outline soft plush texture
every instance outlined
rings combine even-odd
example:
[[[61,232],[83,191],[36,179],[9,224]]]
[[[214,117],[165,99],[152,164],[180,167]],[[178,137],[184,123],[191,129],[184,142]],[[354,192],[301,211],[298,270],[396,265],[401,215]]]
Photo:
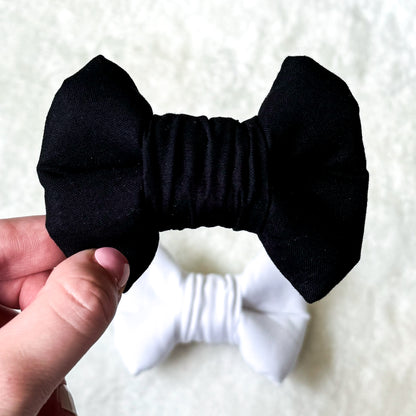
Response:
[[[416,396],[412,388],[416,383],[415,349],[416,339],[416,142],[416,24],[416,5],[414,1],[322,0],[312,2],[264,0],[255,1],[115,0],[12,1],[0,0],[0,212],[2,217],[44,213],[43,190],[35,173],[46,115],[54,95],[64,79],[79,69],[93,56],[101,54],[125,68],[134,80],[140,80],[140,91],[148,100],[157,114],[176,112],[214,116],[224,115],[243,120],[252,116],[267,93],[284,58],[290,55],[308,55],[345,80],[359,103],[363,135],[371,181],[361,261],[330,294],[310,307],[311,319],[297,368],[279,387],[249,368],[234,347],[193,344],[177,348],[163,364],[134,378],[125,370],[114,346],[112,327],[67,377],[80,415],[171,415],[314,416],[387,416],[391,415],[412,416],[416,415]],[[161,241],[182,267],[195,272],[238,273],[262,249],[255,235],[217,228],[161,232]]]
[[[119,66],[100,55],[94,58],[75,74],[65,80],[55,96],[47,116],[38,170],[40,180],[45,189],[46,225],[51,236],[67,256],[89,247],[112,246],[123,252],[129,261],[131,272],[127,291],[148,267],[156,251],[160,231],[208,226],[219,226],[256,233],[275,265],[309,303],[319,300],[344,278],[360,257],[367,201],[368,177],[362,140],[358,106],[344,81],[308,57],[286,57],[270,91],[264,100],[257,115],[243,122],[227,117],[192,116],[183,114],[154,115],[150,105],[139,92],[129,75]]]
[[[153,260],[143,275],[122,298],[114,319],[115,339],[116,346],[129,372],[136,375],[164,361],[178,344],[193,342],[219,343],[236,345],[245,361],[257,372],[264,375],[276,383],[281,383],[295,367],[303,342],[309,318],[305,301],[276,267],[264,250],[246,265],[243,272],[236,275],[228,273],[223,275],[215,274],[188,273],[182,270],[160,244]]]

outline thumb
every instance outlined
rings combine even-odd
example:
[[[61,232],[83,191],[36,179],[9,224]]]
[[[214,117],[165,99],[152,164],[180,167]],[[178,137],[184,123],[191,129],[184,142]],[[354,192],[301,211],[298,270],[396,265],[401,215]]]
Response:
[[[69,371],[102,334],[113,318],[122,290],[126,283],[129,273],[129,267],[126,258],[117,250],[110,248],[103,248],[96,250],[85,250],[70,257],[56,267],[34,301],[22,312],[0,329],[0,414],[3,408],[24,415],[38,411]]]

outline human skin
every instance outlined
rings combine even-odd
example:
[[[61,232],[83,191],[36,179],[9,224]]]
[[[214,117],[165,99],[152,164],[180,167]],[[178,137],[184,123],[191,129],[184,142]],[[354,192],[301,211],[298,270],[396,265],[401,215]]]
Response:
[[[66,258],[47,233],[44,215],[0,220],[0,415],[26,415],[57,416],[73,414],[64,379],[66,375],[103,333],[113,318],[129,273],[127,259],[118,251],[111,248],[89,249]],[[23,310],[19,314],[14,309]]]

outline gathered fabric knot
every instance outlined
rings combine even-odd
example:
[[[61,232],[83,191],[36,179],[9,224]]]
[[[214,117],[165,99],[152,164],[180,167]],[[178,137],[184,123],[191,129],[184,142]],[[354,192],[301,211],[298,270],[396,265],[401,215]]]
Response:
[[[187,343],[192,341],[212,343],[222,343],[237,344],[237,336],[236,331],[240,316],[241,304],[241,298],[237,280],[234,275],[227,274],[223,276],[215,274],[209,274],[205,275],[198,273],[191,273],[182,279],[183,291],[183,301],[180,316],[178,341],[182,343]]]
[[[146,134],[141,138],[141,154],[143,203],[151,214],[156,228],[160,231],[172,229],[195,228],[202,226],[220,226],[259,233],[262,229],[268,213],[269,199],[268,161],[269,157],[266,140],[256,116],[243,122],[227,117],[217,117],[195,116],[168,113],[164,115],[153,115]]]

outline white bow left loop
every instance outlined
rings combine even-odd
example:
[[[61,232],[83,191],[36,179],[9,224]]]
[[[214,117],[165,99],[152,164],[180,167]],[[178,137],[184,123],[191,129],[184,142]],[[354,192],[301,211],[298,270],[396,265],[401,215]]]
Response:
[[[248,264],[243,273],[236,275],[227,274],[223,276],[215,274],[184,273],[160,245],[156,256],[147,270],[142,276],[122,298],[114,320],[116,345],[128,370],[135,374],[152,367],[169,355],[175,345],[194,341],[213,343],[228,343],[238,345],[243,358],[257,371],[277,382],[281,382],[294,366],[301,348],[309,317],[305,301],[280,273],[264,251]]]

